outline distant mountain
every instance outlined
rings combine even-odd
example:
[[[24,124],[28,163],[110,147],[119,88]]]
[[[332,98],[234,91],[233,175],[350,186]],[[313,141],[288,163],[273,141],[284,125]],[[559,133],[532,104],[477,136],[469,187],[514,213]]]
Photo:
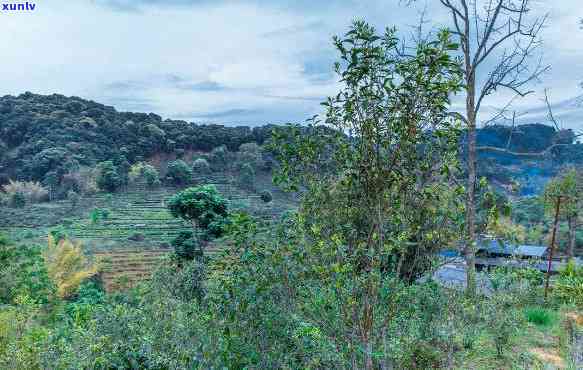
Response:
[[[224,144],[231,150],[237,150],[242,143],[253,142],[263,144],[269,137],[273,126],[253,127],[228,127],[220,125],[199,125],[177,120],[164,120],[156,114],[118,112],[112,107],[76,97],[67,97],[56,94],[46,96],[28,93],[17,96],[5,96],[0,98],[0,184],[11,178],[28,179],[43,181],[50,175],[62,176],[72,167],[80,165],[92,166],[101,161],[112,159],[118,162],[134,163],[161,153],[177,153],[188,151],[207,151]],[[493,126],[479,130],[478,137],[479,145],[485,148],[479,152],[481,175],[486,176],[501,188],[519,187],[519,194],[531,194],[539,191],[543,184],[564,165],[583,165],[583,144],[573,144],[574,133],[569,130],[557,132],[554,128],[538,124],[520,125],[513,130],[505,126]]]
[[[539,124],[523,124],[515,127],[496,125],[478,130],[478,146],[482,149],[478,151],[480,175],[487,178],[496,185],[510,191],[512,187],[514,192],[519,195],[532,195],[541,191],[547,181],[565,167],[570,166],[583,166],[583,144],[575,143],[575,133],[571,130],[564,130],[558,131],[551,126]]]

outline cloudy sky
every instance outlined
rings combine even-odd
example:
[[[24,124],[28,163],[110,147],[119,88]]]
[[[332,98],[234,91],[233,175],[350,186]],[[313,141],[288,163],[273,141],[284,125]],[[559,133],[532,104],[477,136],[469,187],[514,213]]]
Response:
[[[397,26],[403,36],[410,34],[419,17],[419,9],[400,6],[398,0],[70,0],[36,0],[36,10],[18,15],[0,11],[0,64],[2,68],[0,95],[21,93],[27,91],[44,94],[55,93],[84,97],[125,110],[158,113],[164,117],[199,122],[219,122],[227,124],[252,124],[300,122],[320,111],[319,102],[339,88],[331,68],[336,56],[331,44],[331,37],[345,32],[354,18],[364,19],[382,29],[387,26]],[[548,26],[544,31],[544,61],[553,67],[533,89],[538,92],[515,103],[514,107],[521,115],[523,121],[544,121],[546,113],[541,99],[543,89],[548,87],[556,115],[565,127],[583,129],[583,109],[579,82],[583,80],[583,33],[577,20],[583,17],[581,0],[553,1],[539,1],[533,4],[539,14],[550,12]],[[434,25],[445,24],[449,19],[434,0],[426,0],[428,17]],[[485,102],[483,120],[497,107],[503,106],[510,95],[498,94]]]

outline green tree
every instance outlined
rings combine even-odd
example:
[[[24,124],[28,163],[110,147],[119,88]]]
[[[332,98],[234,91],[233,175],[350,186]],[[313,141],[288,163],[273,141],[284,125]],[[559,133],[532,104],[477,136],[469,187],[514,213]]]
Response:
[[[106,161],[98,164],[96,168],[96,182],[98,187],[103,191],[112,193],[118,190],[122,184],[122,179],[119,174],[117,168],[112,161]]]
[[[270,191],[265,190],[263,191],[262,191],[260,195],[261,199],[264,203],[268,203],[272,201],[273,197]]]
[[[152,188],[156,187],[160,185],[159,173],[157,169],[153,166],[146,163],[140,162],[131,166],[129,173],[129,180],[134,183],[141,180],[145,181],[147,187]]]
[[[202,175],[206,175],[210,173],[211,171],[210,166],[207,160],[203,158],[197,158],[193,163],[193,173]]]
[[[229,153],[227,148],[224,144],[220,146],[215,148],[211,151],[210,156],[210,160],[212,165],[214,169],[219,170],[225,170],[228,164]]]
[[[459,66],[449,53],[456,48],[446,31],[440,31],[436,39],[423,41],[404,54],[395,30],[389,30],[382,36],[377,35],[374,28],[363,22],[357,22],[343,38],[334,38],[341,60],[335,66],[343,85],[339,93],[325,102],[326,116],[322,121],[316,116],[307,128],[291,127],[276,134],[272,148],[278,154],[281,166],[274,180],[291,189],[303,188],[300,220],[307,239],[312,240],[307,253],[313,259],[308,265],[314,266],[320,278],[337,287],[332,294],[349,308],[338,315],[338,333],[347,333],[346,342],[355,341],[352,354],[354,368],[374,369],[374,354],[382,344],[377,341],[389,323],[374,320],[389,298],[383,292],[392,286],[391,279],[396,277],[405,281],[413,281],[429,267],[433,253],[459,235],[461,189],[448,183],[449,177],[457,171],[457,146],[459,131],[456,122],[448,116],[449,95],[461,88]]]
[[[21,192],[17,192],[12,195],[12,197],[10,201],[13,208],[24,208],[26,204],[26,199],[25,195]]]
[[[254,168],[250,163],[246,163],[241,166],[238,179],[240,186],[244,188],[249,190],[253,190],[255,186],[256,177],[256,173]]]
[[[574,168],[568,170],[547,184],[543,195],[545,203],[546,214],[553,215],[557,208],[559,209],[559,217],[567,222],[568,228],[567,255],[569,258],[573,258],[576,245],[576,234],[578,229],[582,223],[580,219],[583,210],[583,174]]]
[[[193,230],[194,243],[200,247],[202,252],[202,242],[199,236],[200,232],[204,232],[203,239],[207,239],[210,236],[217,236],[220,232],[217,228],[217,224],[223,219],[227,217],[227,202],[220,194],[213,185],[203,185],[201,186],[188,188],[174,195],[168,202],[168,207],[172,215],[177,218],[180,218],[191,223]]]
[[[170,183],[176,185],[185,185],[191,182],[193,173],[191,168],[184,161],[180,160],[176,160],[168,164],[167,172],[166,176]]]
[[[67,191],[67,199],[69,200],[72,209],[76,208],[81,198],[79,194],[76,192],[72,190],[71,189],[68,193]]]

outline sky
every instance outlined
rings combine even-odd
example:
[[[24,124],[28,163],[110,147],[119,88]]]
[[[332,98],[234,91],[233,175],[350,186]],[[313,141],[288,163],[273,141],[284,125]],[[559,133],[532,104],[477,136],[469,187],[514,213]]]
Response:
[[[70,96],[79,96],[112,106],[121,111],[155,112],[165,118],[180,119],[201,123],[260,125],[270,123],[300,122],[321,112],[320,102],[337,92],[340,86],[333,70],[336,54],[331,41],[333,36],[346,32],[353,19],[362,19],[374,25],[381,31],[388,26],[396,26],[403,37],[410,37],[425,3],[428,28],[449,25],[449,18],[436,0],[419,0],[416,7],[401,6],[397,0],[70,0],[28,0],[37,4],[34,11],[16,13],[0,12],[0,65],[3,73],[0,82],[0,95],[14,95],[29,91],[42,94],[58,93]],[[581,0],[553,1],[533,0],[533,11],[537,14],[549,13],[548,26],[542,31],[543,45],[542,58],[551,68],[532,89],[535,93],[513,103],[521,122],[546,122],[546,109],[542,99],[544,89],[548,89],[555,116],[562,127],[583,130],[583,90],[579,84],[583,79],[583,33],[578,20],[583,17]],[[512,97],[501,91],[486,100],[480,119],[485,122]],[[461,109],[463,101],[454,97],[454,107]],[[18,0],[0,0],[0,4],[5,3]]]

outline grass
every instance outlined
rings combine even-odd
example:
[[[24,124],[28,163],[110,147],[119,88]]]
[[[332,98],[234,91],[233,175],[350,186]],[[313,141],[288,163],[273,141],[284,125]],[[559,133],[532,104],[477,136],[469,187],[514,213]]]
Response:
[[[544,308],[540,307],[529,307],[524,309],[525,319],[526,317],[527,322],[540,326],[547,327],[553,323],[555,318],[553,314],[548,310]]]
[[[570,368],[565,365],[568,352],[562,339],[564,329],[561,318],[562,314],[561,309],[547,308],[536,306],[531,306],[523,308],[509,308],[516,311],[516,315],[522,315],[524,319],[513,335],[502,356],[498,357],[492,333],[487,330],[481,330],[476,333],[475,342],[471,348],[467,348],[457,353],[454,368],[461,369],[487,370],[491,369],[536,370]]]

